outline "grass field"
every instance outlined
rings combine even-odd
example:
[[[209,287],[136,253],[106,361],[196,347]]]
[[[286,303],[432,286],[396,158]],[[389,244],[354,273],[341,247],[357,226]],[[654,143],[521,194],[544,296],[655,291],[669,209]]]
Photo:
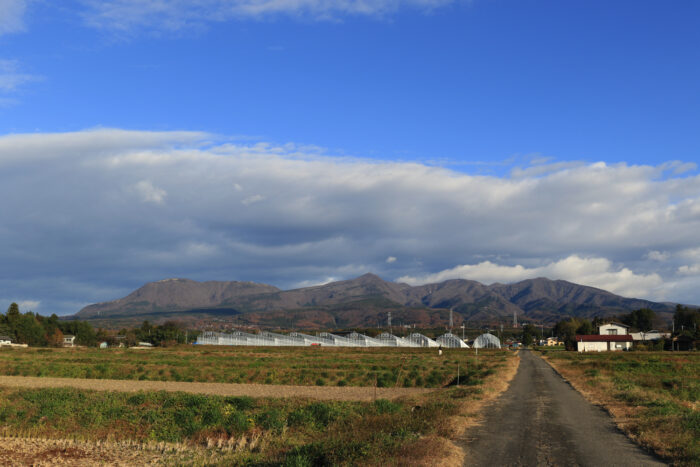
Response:
[[[79,349],[45,351],[30,349],[2,352],[3,368],[37,374],[77,377],[98,365],[114,370],[102,371],[91,376],[115,377],[130,368],[143,367],[137,376],[172,377],[172,370],[196,380],[212,373],[226,382],[231,375],[247,374],[250,381],[263,382],[272,374],[291,384],[314,384],[316,378],[325,378],[329,382],[347,378],[349,384],[374,383],[374,375],[367,379],[362,373],[377,374],[389,384],[404,383],[400,375],[411,373],[410,361],[417,368],[416,375],[438,374],[424,383],[448,387],[424,395],[390,401],[380,399],[370,402],[315,401],[298,398],[261,398],[206,396],[181,393],[149,392],[127,393],[90,391],[65,388],[19,390],[0,387],[0,424],[3,436],[119,442],[142,440],[195,447],[200,450],[185,449],[163,457],[167,462],[190,463],[277,465],[329,465],[344,464],[433,465],[456,448],[450,442],[477,412],[480,403],[506,387],[506,376],[514,373],[516,358],[509,351],[482,351],[477,358],[469,351],[449,350],[440,358],[434,350],[411,349],[404,355],[396,349],[345,350],[327,349],[180,348],[143,351],[102,351]],[[455,386],[456,362],[461,364],[461,386]],[[228,362],[225,368],[216,368],[216,362]],[[423,367],[439,367],[439,374]],[[415,385],[415,376],[406,379]]]
[[[459,357],[466,352],[446,349],[443,356],[439,357],[436,349],[370,348],[301,348],[198,346],[182,346],[170,348],[157,348],[145,350],[127,349],[76,349],[0,348],[0,374],[19,376],[43,376],[81,378],[237,383],[333,386],[373,386],[384,387],[442,387],[456,376]]]
[[[554,367],[590,400],[606,407],[624,430],[641,444],[679,465],[700,465],[700,413],[697,408],[700,397],[700,354],[689,352],[604,352],[600,353],[550,352],[544,350],[543,354]]]

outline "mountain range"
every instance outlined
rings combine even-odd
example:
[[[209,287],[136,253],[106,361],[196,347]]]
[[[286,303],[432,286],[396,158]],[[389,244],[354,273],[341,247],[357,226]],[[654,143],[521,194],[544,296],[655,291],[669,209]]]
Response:
[[[110,327],[119,324],[131,324],[148,319],[156,322],[174,319],[202,324],[218,323],[291,328],[350,328],[383,326],[387,320],[387,312],[391,311],[395,323],[423,327],[445,326],[449,319],[449,309],[453,309],[455,326],[465,322],[468,326],[511,324],[514,316],[518,321],[549,325],[569,316],[589,318],[614,316],[641,308],[651,308],[662,320],[669,320],[675,305],[619,296],[604,290],[560,280],[537,278],[510,284],[485,285],[476,281],[459,279],[417,286],[386,281],[373,274],[366,274],[357,278],[310,287],[288,290],[254,282],[222,281],[197,282],[189,279],[169,279],[148,283],[123,298],[87,306],[69,318],[95,321],[99,325]]]

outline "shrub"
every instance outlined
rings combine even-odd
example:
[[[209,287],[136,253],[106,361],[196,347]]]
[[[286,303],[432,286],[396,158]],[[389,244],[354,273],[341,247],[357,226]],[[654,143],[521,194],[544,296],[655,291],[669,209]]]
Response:
[[[272,431],[279,433],[284,429],[285,425],[285,419],[279,409],[274,408],[261,412],[256,418],[256,423],[264,429]]]
[[[397,404],[385,399],[377,399],[374,403],[374,407],[378,414],[393,413],[400,411],[402,405]]]

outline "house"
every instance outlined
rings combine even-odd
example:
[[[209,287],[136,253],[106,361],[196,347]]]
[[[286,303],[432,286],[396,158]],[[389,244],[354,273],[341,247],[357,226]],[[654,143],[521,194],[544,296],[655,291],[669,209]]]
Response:
[[[604,325],[599,326],[599,335],[625,335],[629,334],[629,327],[623,324],[615,323],[602,324]]]
[[[671,333],[664,333],[660,331],[656,330],[649,330],[651,331],[644,332],[630,333],[634,341],[653,341],[671,337]]]
[[[557,346],[565,344],[556,337],[548,337],[546,340],[545,345],[548,346]]]
[[[604,335],[603,333],[598,335],[576,335],[575,339],[577,344],[577,352],[586,352],[595,351],[599,352],[604,351],[614,351],[631,350],[633,340],[631,335],[627,334],[620,334],[622,335],[612,334]]]
[[[12,343],[12,339],[9,337],[5,335],[0,335],[0,346],[5,345],[11,345]]]
[[[75,345],[75,340],[76,336],[67,334],[66,333],[63,337],[63,347],[74,347]]]

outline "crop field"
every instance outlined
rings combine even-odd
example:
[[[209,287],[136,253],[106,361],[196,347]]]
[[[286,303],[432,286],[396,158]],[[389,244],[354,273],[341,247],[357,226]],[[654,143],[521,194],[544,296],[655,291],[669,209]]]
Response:
[[[607,408],[621,428],[643,445],[678,464],[685,465],[700,465],[700,412],[697,407],[700,396],[700,354],[691,352],[608,352],[598,353],[552,352],[543,351],[544,357],[588,399]]]
[[[0,348],[0,375],[102,379],[269,384],[284,385],[408,387],[438,388],[448,384],[456,375],[461,356],[470,355],[463,349],[445,349],[443,356],[439,357],[436,349],[376,348],[338,348],[288,347],[282,348],[202,346],[181,346],[172,348],[134,349],[105,349],[67,348],[63,349],[11,348]]]
[[[285,371],[276,372],[292,383],[316,384],[316,378],[325,378],[328,385],[347,377],[349,383],[375,382],[374,376],[368,379],[354,373],[377,373],[377,385],[402,383],[401,374],[411,372],[407,362],[413,362],[418,376],[433,374],[431,369],[421,369],[422,365],[440,368],[436,381],[423,381],[443,388],[431,392],[392,400],[354,401],[320,401],[296,397],[231,397],[158,391],[144,391],[133,393],[62,388],[19,389],[0,386],[0,435],[3,439],[38,440],[71,440],[69,464],[80,458],[111,460],[128,443],[137,444],[147,459],[156,459],[168,464],[340,465],[432,465],[450,455],[459,457],[459,449],[451,442],[479,412],[479,406],[505,388],[517,365],[517,357],[505,350],[480,351],[477,358],[472,351],[448,350],[441,356],[423,349],[405,355],[386,349],[297,349],[260,349],[215,349],[198,347],[141,351],[73,349],[42,350],[26,349],[2,352],[3,368],[21,368],[28,373],[76,377],[97,365],[118,369],[115,373],[99,372],[111,377],[141,365],[137,378],[172,376],[171,369],[196,380],[210,370],[225,380],[240,373],[266,379],[276,364]],[[2,454],[7,459],[35,459],[19,448]],[[460,386],[456,386],[456,361],[461,365]],[[29,443],[33,452],[42,452],[36,445]],[[215,368],[226,361],[228,368]],[[45,452],[57,451],[51,444]]]

